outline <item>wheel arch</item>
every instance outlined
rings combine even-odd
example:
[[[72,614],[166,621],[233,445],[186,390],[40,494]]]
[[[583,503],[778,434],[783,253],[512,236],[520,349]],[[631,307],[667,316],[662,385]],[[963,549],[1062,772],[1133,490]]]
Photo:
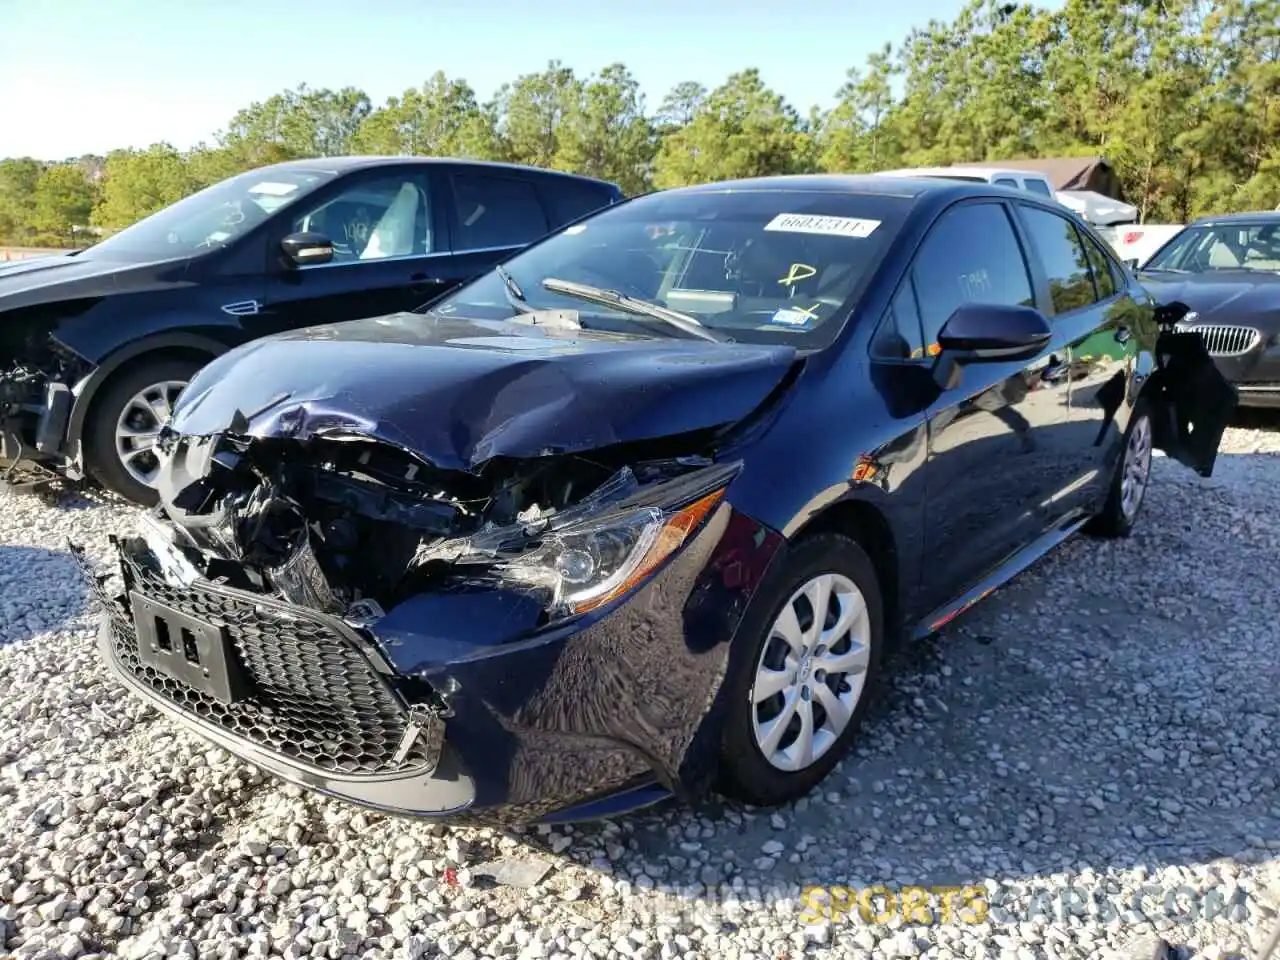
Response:
[[[880,585],[884,609],[887,636],[894,636],[903,612],[901,592],[902,566],[898,543],[888,517],[873,502],[848,496],[828,506],[806,521],[789,539],[795,543],[817,534],[830,533],[841,534],[855,541],[870,557]]]
[[[83,467],[83,432],[96,400],[107,385],[141,359],[189,358],[205,364],[228,350],[229,346],[213,338],[194,333],[172,332],[142,339],[126,345],[105,358],[78,386],[67,429],[67,448],[77,465]]]

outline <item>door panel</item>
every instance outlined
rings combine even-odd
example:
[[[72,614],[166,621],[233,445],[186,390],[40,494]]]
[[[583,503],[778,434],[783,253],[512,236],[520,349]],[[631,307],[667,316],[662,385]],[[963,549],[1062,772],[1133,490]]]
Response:
[[[1018,217],[1026,231],[1049,301],[1044,310],[1051,318],[1056,348],[1045,378],[1053,384],[1067,410],[1059,468],[1064,484],[1045,502],[1050,524],[1096,510],[1105,498],[1126,423],[1121,407],[1136,357],[1136,341],[1125,323],[1132,323],[1134,308],[1105,255],[1066,217],[1037,206],[1017,204]]]
[[[928,409],[929,427],[926,510],[926,596],[940,603],[962,591],[1044,530],[1043,501],[1062,484],[1059,455],[1067,414],[1062,391],[1041,377],[1049,362],[1048,349],[1028,362],[976,363],[963,366],[956,385],[940,390]],[[1034,291],[1022,248],[1003,202],[967,202],[948,209],[931,229],[917,254],[910,273],[928,353],[936,353],[938,331],[955,310],[964,304],[1034,305]]]
[[[440,226],[435,212],[429,173],[422,166],[377,171],[343,179],[292,214],[279,235],[306,230],[322,233],[334,243],[335,255],[331,263],[275,269],[269,282],[266,308],[283,328],[331,323],[409,310],[442,290],[441,275],[448,254],[440,249]]]

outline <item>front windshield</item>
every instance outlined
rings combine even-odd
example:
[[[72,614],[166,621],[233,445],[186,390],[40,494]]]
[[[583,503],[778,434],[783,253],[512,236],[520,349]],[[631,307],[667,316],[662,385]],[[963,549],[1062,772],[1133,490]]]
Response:
[[[489,273],[432,306],[435,312],[486,320],[511,318],[521,309],[575,310],[584,328],[656,336],[682,337],[689,335],[655,319],[546,289],[543,281],[556,280],[614,291],[688,316],[725,339],[754,343],[786,343],[806,348],[829,344],[845,321],[860,289],[898,228],[912,200],[903,197],[791,189],[655,193],[603,211],[526,250],[504,263],[510,286],[499,271]]]
[[[1270,272],[1280,272],[1280,221],[1270,223],[1231,223],[1187,227],[1151,258],[1142,269],[1190,273],[1205,273],[1227,270],[1235,271],[1242,270]]]
[[[268,168],[241,174],[220,182],[166,207],[87,249],[86,253],[127,258],[165,258],[186,256],[224,247],[258,225],[274,212],[295,202],[331,178],[332,174],[319,171]]]

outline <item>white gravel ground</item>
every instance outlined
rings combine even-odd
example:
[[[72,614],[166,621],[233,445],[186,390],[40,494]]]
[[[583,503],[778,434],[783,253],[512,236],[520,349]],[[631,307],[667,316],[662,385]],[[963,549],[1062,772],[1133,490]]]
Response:
[[[1209,482],[1161,459],[1139,532],[1122,544],[1076,540],[947,630],[939,641],[907,651],[867,728],[862,746],[810,801],[776,812],[693,813],[668,807],[613,822],[517,834],[416,824],[374,816],[286,788],[185,734],[119,688],[96,662],[86,599],[65,546],[68,535],[105,555],[107,533],[132,525],[132,511],[110,504],[0,493],[0,953],[25,960],[85,956],[546,957],[928,957],[1095,958],[1145,935],[1161,934],[1185,957],[1234,957],[1261,940],[1280,907],[1280,657],[1277,653],[1280,433],[1264,428],[1230,430],[1218,472]],[[970,909],[903,915],[807,917],[802,886],[985,886],[987,918]],[[548,871],[531,889],[484,882],[484,862],[513,857]]]

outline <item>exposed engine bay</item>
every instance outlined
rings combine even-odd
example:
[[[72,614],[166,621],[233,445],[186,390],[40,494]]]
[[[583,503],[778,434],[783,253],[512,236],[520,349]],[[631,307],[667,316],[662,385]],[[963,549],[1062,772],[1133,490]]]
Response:
[[[23,459],[54,455],[62,451],[65,427],[73,404],[72,386],[94,368],[51,336],[57,315],[42,306],[23,310],[20,316],[10,317],[0,337],[0,459],[13,466]]]
[[[368,437],[254,438],[229,432],[210,437],[162,436],[161,505],[144,519],[144,535],[167,580],[187,584],[200,577],[365,623],[408,598],[426,591],[502,586],[542,594],[550,611],[570,588],[618,576],[663,518],[663,511],[646,501],[646,492],[670,486],[664,482],[716,468],[703,456],[658,457],[626,464],[616,456],[560,455],[527,460],[493,460],[476,473],[440,470],[410,451]]]

